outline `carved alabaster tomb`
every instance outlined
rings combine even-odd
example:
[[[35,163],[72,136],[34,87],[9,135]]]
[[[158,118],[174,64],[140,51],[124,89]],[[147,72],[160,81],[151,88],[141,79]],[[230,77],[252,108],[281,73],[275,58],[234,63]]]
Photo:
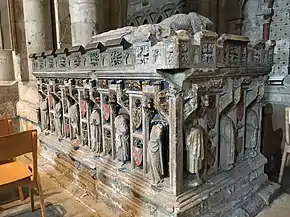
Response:
[[[270,41],[251,44],[247,37],[225,34],[220,37],[214,32],[207,30],[211,21],[196,14],[194,19],[184,15],[179,16],[183,19],[169,18],[177,21],[137,27],[126,27],[94,36],[91,44],[56,50],[30,55],[34,73],[37,79],[40,99],[40,117],[42,132],[39,137],[43,150],[43,154],[56,169],[65,171],[70,178],[98,200],[103,201],[118,213],[127,213],[122,216],[190,217],[195,216],[246,217],[256,215],[268,202],[277,189],[276,185],[271,184],[264,172],[265,158],[260,152],[261,140],[261,102],[264,92],[264,85],[271,70],[275,43]],[[187,19],[188,26],[184,29],[183,18]]]

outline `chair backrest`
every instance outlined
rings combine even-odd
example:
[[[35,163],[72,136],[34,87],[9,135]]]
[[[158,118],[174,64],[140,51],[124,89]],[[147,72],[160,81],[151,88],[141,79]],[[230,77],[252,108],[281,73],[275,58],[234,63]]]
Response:
[[[0,136],[4,136],[8,135],[12,133],[12,127],[13,129],[12,123],[12,119],[0,119]]]
[[[5,136],[0,136],[0,161],[8,160],[28,153],[32,153],[33,159],[33,164],[34,174],[33,174],[36,179],[37,175],[37,130],[28,130],[30,131],[26,131]]]
[[[289,133],[290,116],[290,107],[286,107],[285,110],[285,133],[286,141],[286,145],[290,145],[289,142],[289,135],[290,131]]]

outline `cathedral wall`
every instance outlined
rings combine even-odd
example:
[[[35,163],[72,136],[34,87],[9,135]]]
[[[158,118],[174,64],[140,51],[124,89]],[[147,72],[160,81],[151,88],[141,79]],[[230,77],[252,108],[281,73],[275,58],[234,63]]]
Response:
[[[243,19],[244,17],[242,29],[242,34],[249,37],[251,40],[258,41],[263,39],[263,12],[264,0],[249,0],[247,1],[246,1],[244,6],[243,9]]]
[[[143,11],[143,12],[150,9],[151,10],[153,10],[157,8],[160,8],[165,5],[170,4],[175,4],[179,2],[179,0],[160,0],[156,1],[152,0],[129,0],[128,5],[128,16],[132,16],[137,12]]]
[[[16,115],[16,107],[15,105],[18,99],[18,92],[17,83],[15,82],[9,82],[5,83],[1,83],[0,88],[0,103],[1,101],[0,108],[0,116],[3,117],[15,117]]]

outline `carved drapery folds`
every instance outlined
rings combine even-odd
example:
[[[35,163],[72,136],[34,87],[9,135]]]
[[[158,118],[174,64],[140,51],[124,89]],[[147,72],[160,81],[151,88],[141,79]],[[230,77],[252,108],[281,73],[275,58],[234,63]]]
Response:
[[[115,134],[116,132],[115,139],[116,137],[115,143],[117,155],[118,160],[122,162],[124,165],[129,159],[130,161],[130,142],[129,137],[130,139],[129,128],[129,119],[128,115],[124,114],[119,114],[115,119]]]
[[[201,126],[197,125],[194,125],[190,130],[187,136],[186,144],[187,156],[187,169],[190,173],[195,175],[197,177],[195,177],[193,185],[196,186],[201,184],[200,171],[205,167],[206,153],[205,149],[207,145],[206,142],[206,138],[204,130]]]
[[[174,195],[180,194],[186,186],[183,182],[185,176],[189,187],[202,184],[211,175],[233,169],[239,163],[259,155],[261,121],[260,108],[260,101],[263,95],[265,78],[271,67],[270,62],[273,46],[263,46],[262,42],[257,45],[248,45],[249,41],[247,37],[228,35],[224,34],[218,39],[216,33],[206,30],[199,31],[193,36],[184,30],[160,29],[158,25],[133,28],[126,28],[97,36],[93,40],[101,39],[85,47],[79,46],[52,52],[31,55],[34,67],[34,73],[39,81],[39,92],[41,96],[41,121],[43,130],[48,134],[53,135],[63,143],[67,143],[92,155],[98,159],[106,157],[110,166],[126,172],[137,171],[145,176],[151,173],[151,182],[157,188],[168,185]],[[135,39],[143,30],[143,38]]]

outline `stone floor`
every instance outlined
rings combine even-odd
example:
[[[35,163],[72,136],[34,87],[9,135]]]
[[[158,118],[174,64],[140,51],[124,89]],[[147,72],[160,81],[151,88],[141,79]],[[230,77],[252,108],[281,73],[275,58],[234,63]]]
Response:
[[[44,172],[40,170],[40,176],[47,209],[47,217],[110,217],[114,217],[114,214],[103,204],[97,203],[84,192],[82,196],[81,194],[82,201],[73,196],[67,190],[63,188],[57,183],[48,175]],[[0,217],[41,217],[41,214],[39,206],[39,201],[37,195],[35,198],[36,211],[32,213],[30,210],[30,201],[28,197],[28,190],[24,189],[24,193],[27,197],[24,201],[19,201],[14,199],[18,194],[17,190],[13,191],[5,192],[0,192]],[[7,198],[15,200],[7,203]]]
[[[47,217],[114,217],[115,215],[103,204],[97,203],[85,193],[81,196],[81,200],[75,197],[57,183],[48,175],[42,171],[40,172],[47,210]],[[12,202],[3,201],[9,197],[5,196],[5,192],[1,192],[0,197],[0,217],[41,217],[41,213],[40,213],[38,197],[35,197],[37,210],[33,212],[30,211],[30,205],[29,198],[26,198],[25,201],[21,201],[17,200]],[[285,177],[283,185],[283,193],[268,207],[257,216],[260,217],[290,217],[290,168],[285,173]],[[10,198],[14,198],[18,191],[14,190],[11,194],[9,191]],[[26,196],[28,190],[24,189]]]
[[[286,168],[284,175],[284,179],[283,179],[281,195],[276,198],[269,207],[265,208],[263,212],[262,212],[256,217],[286,217],[290,216],[290,168]]]

